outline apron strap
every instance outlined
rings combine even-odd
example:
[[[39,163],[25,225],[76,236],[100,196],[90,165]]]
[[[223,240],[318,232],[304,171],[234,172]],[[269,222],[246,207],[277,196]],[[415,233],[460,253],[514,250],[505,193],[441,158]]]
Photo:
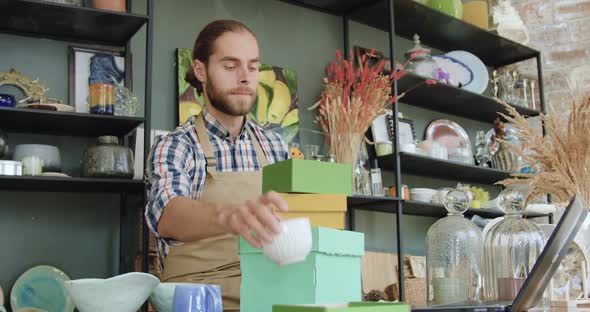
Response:
[[[196,120],[195,125],[198,137],[205,156],[206,162],[206,172],[209,173],[213,176],[215,176],[217,172],[216,168],[217,160],[212,144],[209,138],[208,132],[206,128],[203,114],[199,114]]]
[[[251,140],[253,143],[257,157],[259,160],[261,169],[266,166],[268,165],[268,159],[261,146],[259,138],[250,128],[251,127],[247,127],[247,130]]]
[[[217,164],[217,158],[214,152],[213,146],[209,138],[208,131],[206,128],[203,113],[202,113],[197,116],[195,124],[197,135],[199,137],[200,143],[204,153],[206,161],[206,170],[212,177],[216,176],[217,172],[216,166]],[[269,164],[266,154],[264,153],[260,143],[259,137],[246,125],[248,133],[253,144],[255,152],[260,164],[261,169],[262,168]]]

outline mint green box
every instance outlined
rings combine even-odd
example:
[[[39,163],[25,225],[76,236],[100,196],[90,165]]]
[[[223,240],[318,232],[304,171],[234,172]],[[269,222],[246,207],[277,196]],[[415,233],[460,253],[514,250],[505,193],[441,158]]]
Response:
[[[319,227],[312,227],[312,250],[305,261],[285,266],[280,266],[270,261],[263,255],[261,250],[255,249],[244,240],[240,239],[239,245],[242,276],[240,302],[241,312],[272,312],[274,305],[316,304],[357,302],[362,300],[361,273],[361,258],[364,254],[364,237],[363,233]]]
[[[409,312],[410,308],[408,304],[403,303],[377,302],[359,302],[357,303],[326,305],[275,305],[272,312]]]
[[[284,161],[265,166],[263,169],[263,192],[274,191],[282,193],[303,193],[326,194],[341,194],[352,195],[352,165],[309,160],[289,159]]]

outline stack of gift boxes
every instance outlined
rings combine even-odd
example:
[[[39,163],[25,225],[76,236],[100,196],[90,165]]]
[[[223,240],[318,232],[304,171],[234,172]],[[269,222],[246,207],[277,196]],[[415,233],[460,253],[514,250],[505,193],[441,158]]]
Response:
[[[351,195],[352,185],[351,165],[305,160],[291,159],[263,167],[263,192],[272,191],[278,192],[289,204],[289,212],[283,214],[284,218],[308,217],[312,226],[312,250],[303,262],[281,266],[268,260],[259,249],[255,249],[242,239],[239,245],[242,275],[241,290],[241,312],[251,312],[364,311],[392,311],[399,312],[408,311],[408,306],[404,304],[383,304],[376,306],[359,303],[362,299],[361,276],[361,258],[364,253],[364,233],[344,231],[347,206],[347,196]],[[341,304],[326,306],[324,304]]]

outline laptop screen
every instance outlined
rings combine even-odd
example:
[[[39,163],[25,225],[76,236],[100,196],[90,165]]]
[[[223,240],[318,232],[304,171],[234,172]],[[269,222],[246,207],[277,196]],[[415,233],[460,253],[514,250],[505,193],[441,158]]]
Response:
[[[570,202],[566,210],[534,265],[525,282],[518,294],[512,306],[512,311],[515,312],[525,311],[539,304],[544,292],[547,287],[583,223],[588,213],[586,205],[578,193]]]
[[[566,210],[535,263],[524,284],[513,302],[480,303],[478,304],[471,302],[411,308],[415,311],[462,312],[502,312],[506,311],[519,312],[527,310],[534,307],[540,303],[544,292],[568,250],[585,219],[588,213],[586,205],[580,196],[576,195],[570,202]]]

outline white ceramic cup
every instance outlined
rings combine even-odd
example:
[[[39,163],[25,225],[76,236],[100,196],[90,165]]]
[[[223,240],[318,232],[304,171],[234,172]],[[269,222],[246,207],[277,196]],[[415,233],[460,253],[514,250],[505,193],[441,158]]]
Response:
[[[22,159],[23,167],[23,175],[32,176],[37,176],[42,174],[44,162],[43,161],[40,157],[36,156],[27,156]]]
[[[271,261],[279,265],[286,265],[304,261],[307,256],[311,251],[312,245],[312,235],[310,222],[308,218],[294,218],[281,221],[281,233],[276,236],[271,243],[263,244],[262,252]]]

